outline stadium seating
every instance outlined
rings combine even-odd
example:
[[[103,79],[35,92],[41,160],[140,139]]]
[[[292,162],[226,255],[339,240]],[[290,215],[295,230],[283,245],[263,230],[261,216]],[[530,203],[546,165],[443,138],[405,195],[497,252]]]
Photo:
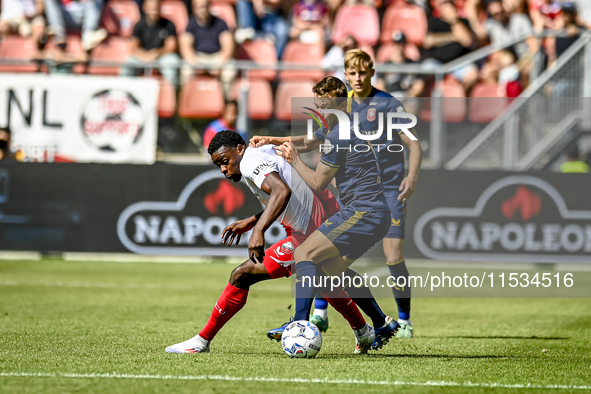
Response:
[[[375,63],[377,63],[376,59],[376,55],[374,50],[372,46],[368,45],[362,45],[358,48],[360,49],[367,53],[370,56],[374,62]]]
[[[103,11],[101,22],[110,35],[117,35],[125,37],[129,37],[132,35],[134,27],[140,19],[140,11],[136,2],[132,0],[120,0],[118,1],[110,1],[105,4]]]
[[[357,4],[355,5],[345,5],[340,7],[336,14],[335,19],[332,36],[332,42],[336,43],[340,41],[347,35],[352,35],[360,45],[374,45],[378,42],[379,36],[379,19],[378,14],[375,8],[370,6]]]
[[[200,76],[192,78],[189,82],[182,87],[179,97],[178,109],[178,113],[181,117],[188,118],[214,118],[221,115],[224,105],[224,98],[220,82],[216,78]]]
[[[249,81],[247,101],[248,109],[248,116],[253,119],[268,119],[272,116],[273,110],[273,95],[271,86],[269,81],[261,79],[250,79]],[[241,84],[245,80],[239,80],[234,83],[232,90],[232,99],[238,100]]]
[[[250,60],[256,63],[275,65],[277,64],[277,53],[274,45],[264,39],[256,39],[256,40],[244,42],[238,49],[237,59],[242,60]],[[251,70],[249,73],[251,79],[257,79],[261,78],[272,81],[276,78],[276,72],[273,68],[267,70]]]
[[[176,111],[176,94],[175,87],[168,81],[164,79],[159,80],[160,86],[158,101],[158,116],[161,118],[169,118],[173,117]]]
[[[22,61],[31,61],[35,52],[34,42],[30,39],[18,36],[10,36],[3,38],[0,42],[0,59],[6,59]],[[31,62],[30,64],[0,64],[0,72],[32,73],[38,71],[38,65]]]
[[[77,74],[83,74],[86,68],[84,64],[81,64],[86,62],[87,56],[86,51],[82,47],[81,41],[79,36],[73,35],[68,35],[66,41],[66,51],[69,57],[75,59],[76,63],[73,67],[72,71]],[[56,46],[54,40],[50,39],[48,43],[46,44],[45,49],[45,54],[51,53]],[[41,72],[48,72],[48,67],[46,64],[41,67]]]
[[[292,40],[285,47],[282,59],[285,64],[299,64],[303,65],[316,66],[320,68],[321,61],[324,54],[324,48],[322,44],[305,44],[296,40]],[[280,80],[299,80],[306,79],[319,80],[326,74],[321,70],[313,71],[299,70],[288,70],[280,72]]]
[[[509,104],[509,100],[506,96],[504,88],[496,84],[479,83],[472,88],[468,108],[469,119],[471,122],[482,123],[486,123],[491,121],[497,117],[507,106]]]
[[[442,91],[442,107],[443,117],[446,122],[453,123],[461,123],[466,117],[467,107],[465,93],[461,84],[452,78],[447,78],[438,86]],[[425,105],[420,114],[421,119],[425,121],[431,121],[431,100],[424,100]]]
[[[229,3],[212,3],[209,8],[211,14],[223,20],[227,25],[230,30],[235,30],[237,25],[236,16],[233,6]]]
[[[313,97],[312,89],[314,82],[310,80],[305,80],[301,81],[281,81],[277,89],[275,100],[275,117],[280,120],[291,120],[291,99],[294,97]],[[305,119],[307,116],[298,113],[296,117],[298,119]]]
[[[383,43],[392,41],[392,33],[398,30],[403,32],[408,42],[420,46],[422,43],[427,31],[427,21],[425,13],[418,5],[402,5],[394,3],[387,8],[382,21],[382,30],[380,40]]]
[[[130,38],[112,36],[93,49],[90,56],[91,62],[98,62],[123,63],[130,57],[131,53]],[[109,75],[118,75],[120,67],[118,66],[99,66],[91,64],[88,70],[88,74]]]
[[[164,0],[161,5],[161,16],[171,21],[175,26],[177,34],[178,35],[182,34],[185,30],[188,24],[189,18],[185,4],[179,0]]]
[[[384,63],[388,62],[392,51],[395,44],[393,42],[389,42],[381,45],[378,51],[377,56],[377,63]],[[411,44],[405,44],[405,53],[406,58],[411,60],[418,61],[420,60],[420,54],[419,50],[415,45]]]

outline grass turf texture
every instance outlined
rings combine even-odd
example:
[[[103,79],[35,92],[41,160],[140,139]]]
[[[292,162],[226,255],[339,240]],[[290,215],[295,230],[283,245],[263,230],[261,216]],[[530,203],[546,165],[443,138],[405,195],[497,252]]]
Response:
[[[46,260],[38,262],[0,262],[0,374],[0,392],[160,392],[164,391],[208,393],[227,392],[377,392],[404,390],[415,393],[480,392],[579,392],[583,390],[541,388],[404,386],[390,387],[341,383],[277,382],[81,377],[63,377],[59,373],[100,374],[110,373],[158,376],[185,376],[224,375],[249,378],[312,379],[416,382],[439,381],[463,383],[561,385],[591,386],[591,299],[413,299],[414,339],[393,341],[381,351],[364,356],[353,356],[354,338],[344,319],[331,309],[331,327],[325,335],[322,351],[315,360],[288,359],[278,344],[265,338],[265,331],[286,321],[291,314],[285,307],[291,303],[289,279],[269,281],[254,286],[244,309],[230,321],[213,341],[210,355],[181,355],[164,353],[164,347],[193,337],[205,323],[217,298],[226,284],[232,266],[227,264],[123,264],[71,262]],[[9,373],[56,373],[56,377],[5,376]],[[385,310],[395,314],[394,299],[380,301]]]

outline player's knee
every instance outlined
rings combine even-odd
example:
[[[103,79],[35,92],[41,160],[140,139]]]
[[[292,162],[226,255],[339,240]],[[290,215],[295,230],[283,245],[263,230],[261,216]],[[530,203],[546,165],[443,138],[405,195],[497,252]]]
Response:
[[[250,286],[255,281],[254,264],[252,261],[248,260],[242,264],[234,269],[231,274],[230,279],[230,283],[235,286],[241,288],[241,286]]]
[[[387,264],[389,265],[393,265],[400,264],[403,260],[404,262],[404,257],[401,251],[397,250],[393,250],[395,251],[390,251],[387,256]]]

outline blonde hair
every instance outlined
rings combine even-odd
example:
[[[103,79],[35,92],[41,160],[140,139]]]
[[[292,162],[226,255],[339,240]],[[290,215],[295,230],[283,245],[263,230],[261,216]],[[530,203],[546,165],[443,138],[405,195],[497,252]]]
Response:
[[[330,93],[334,93],[336,97],[347,97],[347,92],[346,85],[340,79],[333,76],[326,76],[315,84],[312,89],[315,94],[322,97]]]
[[[369,70],[373,69],[374,64],[372,59],[369,54],[364,51],[360,49],[354,49],[347,51],[344,61],[345,70],[351,67],[360,70],[362,66],[363,66]]]

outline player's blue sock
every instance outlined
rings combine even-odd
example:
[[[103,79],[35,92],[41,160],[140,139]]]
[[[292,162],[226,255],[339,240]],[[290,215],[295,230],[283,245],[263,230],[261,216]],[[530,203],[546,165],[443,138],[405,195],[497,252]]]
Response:
[[[327,309],[328,305],[328,302],[320,295],[316,295],[314,306],[315,309]]]
[[[294,320],[309,320],[312,303],[317,289],[314,286],[314,279],[317,275],[316,265],[311,261],[302,261],[296,264],[296,278],[295,291],[296,295]]]
[[[398,308],[398,319],[409,320],[410,318],[411,290],[409,282],[409,273],[404,260],[403,261],[394,265],[388,265],[391,275],[394,279],[395,282],[398,277],[405,277],[407,285],[403,287],[393,286],[392,289]]]
[[[351,298],[357,305],[372,321],[372,325],[377,328],[384,327],[386,316],[377,303],[369,287],[365,286],[356,287],[352,286],[346,286],[344,289]],[[363,281],[358,279],[354,282],[353,282],[353,278],[360,275],[352,269],[348,269],[345,273],[345,277],[351,277],[351,283],[363,283]]]

